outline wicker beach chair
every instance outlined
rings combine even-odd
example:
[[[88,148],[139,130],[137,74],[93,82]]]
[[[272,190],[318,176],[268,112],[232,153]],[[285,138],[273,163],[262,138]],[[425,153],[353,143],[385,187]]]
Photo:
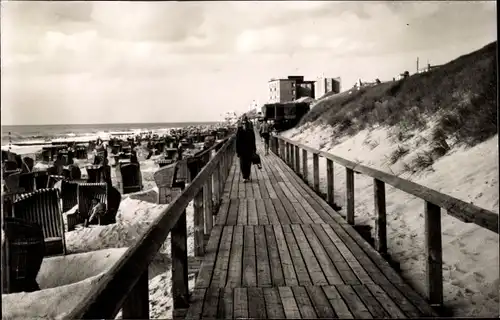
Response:
[[[26,170],[26,172],[32,172],[35,164],[34,159],[33,159],[29,157],[25,157],[22,159],[23,163],[23,170]]]
[[[81,171],[78,165],[72,164],[70,165],[69,165],[67,170],[69,171],[69,178],[72,180],[77,180],[81,179],[82,175]]]
[[[78,182],[74,181],[68,181],[63,176],[60,181],[56,183],[54,187],[61,190],[60,191],[62,203],[62,212],[67,212],[68,211],[78,204]],[[54,179],[59,179],[60,177],[54,177]]]
[[[119,181],[120,187],[122,194],[126,194],[134,192],[142,191],[142,180],[139,163],[127,163],[125,164],[120,164],[118,168],[120,177]]]
[[[31,172],[26,172],[28,173],[21,173],[19,176],[19,187],[24,189],[24,192],[33,192],[35,189],[35,173]]]
[[[49,189],[41,189],[30,193],[26,193],[19,196],[15,200],[13,204],[13,217],[39,224],[43,232],[45,244],[45,256],[66,254],[64,227],[63,219],[60,204],[59,190],[54,188]]]
[[[48,174],[48,179],[47,183],[46,188],[54,188],[59,181],[65,180],[65,177],[61,175],[54,175]]]
[[[31,292],[40,290],[38,283],[36,282],[36,278],[41,266],[45,252],[45,243],[42,228],[37,224],[20,219],[11,217],[5,217],[3,222],[4,240],[2,244],[2,293],[6,294],[20,292]]]
[[[8,160],[4,161],[4,171],[10,171],[18,169],[18,165],[16,161],[11,160]]]
[[[35,187],[36,190],[41,189],[47,188],[49,177],[48,172],[45,170],[41,171],[34,171],[33,173],[34,177],[34,181]]]
[[[107,207],[107,211],[105,215],[109,214],[108,213],[108,184],[104,183],[82,183],[77,185],[78,207],[78,211],[73,214],[68,214],[67,217],[68,231],[72,231],[77,224],[81,224],[85,222],[85,220],[89,218],[92,207],[92,200],[96,198]]]

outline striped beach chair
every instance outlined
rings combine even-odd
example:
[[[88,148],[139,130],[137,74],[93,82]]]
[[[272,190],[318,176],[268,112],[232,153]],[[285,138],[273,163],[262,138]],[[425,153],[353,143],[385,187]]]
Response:
[[[63,219],[59,199],[59,190],[54,188],[50,189],[42,189],[20,195],[16,198],[13,204],[13,216],[31,223],[36,223],[40,225],[43,232],[45,244],[45,256],[66,254],[64,227]]]
[[[77,196],[78,210],[73,214],[68,214],[67,217],[68,231],[71,231],[75,229],[76,225],[84,223],[90,216],[90,213],[92,209],[92,200],[95,198],[105,205],[107,209],[106,216],[108,213],[108,184],[104,183],[81,183],[77,185]]]
[[[49,177],[48,172],[45,170],[41,171],[35,171],[33,172],[34,178],[34,182],[35,188],[36,190],[41,189],[47,188]]]
[[[5,217],[3,222],[4,240],[2,244],[2,293],[6,294],[20,292],[32,292],[40,289],[38,284],[36,278],[41,266],[45,252],[45,244],[43,230],[39,224],[12,217]]]

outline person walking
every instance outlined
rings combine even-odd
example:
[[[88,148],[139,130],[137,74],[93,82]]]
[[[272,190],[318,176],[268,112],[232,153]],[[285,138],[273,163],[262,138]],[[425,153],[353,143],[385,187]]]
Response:
[[[265,155],[268,155],[269,153],[269,146],[270,134],[270,130],[269,125],[266,118],[265,119],[264,117],[263,122],[260,127],[260,134],[264,141],[265,151]]]
[[[253,126],[248,119],[246,115],[243,115],[237,129],[236,138],[236,152],[240,162],[240,167],[244,181],[245,182],[250,181],[251,167],[253,158],[256,153],[256,142],[254,130]]]

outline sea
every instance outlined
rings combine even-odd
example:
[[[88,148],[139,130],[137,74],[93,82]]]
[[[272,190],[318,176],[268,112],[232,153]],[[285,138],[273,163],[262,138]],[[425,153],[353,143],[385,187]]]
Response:
[[[110,132],[126,132],[135,133],[147,131],[158,132],[160,135],[162,131],[174,128],[179,128],[188,126],[213,125],[218,122],[179,122],[177,123],[147,123],[107,124],[83,124],[61,125],[20,125],[10,126],[6,125],[2,126],[2,149],[8,148],[10,143],[16,149],[29,148],[27,147],[15,147],[16,143],[23,142],[37,142],[46,141],[50,143],[50,140],[61,138],[80,138],[85,139],[97,137],[105,138]]]

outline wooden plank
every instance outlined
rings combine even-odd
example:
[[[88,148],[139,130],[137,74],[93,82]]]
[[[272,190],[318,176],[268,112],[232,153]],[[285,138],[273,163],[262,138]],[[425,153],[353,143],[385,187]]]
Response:
[[[243,225],[238,225],[234,227],[233,234],[233,240],[231,246],[231,251],[230,255],[229,268],[227,278],[227,282],[226,286],[232,288],[236,288],[241,286],[242,271],[243,239]]]
[[[203,319],[210,318],[216,318],[217,314],[219,299],[219,294],[221,289],[219,288],[210,287],[209,289],[208,287],[205,296],[203,311],[202,316]]]
[[[232,189],[233,185],[233,181],[235,176],[235,172],[234,165],[229,172],[226,181],[224,181],[223,197],[226,198],[230,198],[231,196]]]
[[[246,197],[246,184],[243,179],[240,170],[238,185],[238,198],[240,198],[241,199]]]
[[[243,274],[242,285],[245,287],[253,287],[257,286],[256,258],[255,245],[254,230],[254,226],[245,226],[244,229],[243,269]]]
[[[205,288],[209,286],[212,278],[212,274],[214,271],[214,266],[217,271],[216,263],[217,251],[219,247],[219,243],[221,243],[225,236],[224,232],[228,232],[220,226],[215,226],[212,231],[212,233],[207,245],[206,250],[206,254],[201,264],[199,274],[196,281],[196,288]],[[231,227],[227,229],[232,230]]]
[[[266,186],[265,181],[265,177],[262,170],[257,170],[258,186],[260,191],[259,192],[261,198],[267,198],[269,197],[269,193]]]
[[[270,224],[277,225],[275,224],[280,224],[280,221],[273,203],[273,199],[274,201],[276,199],[267,198],[269,199],[264,199],[264,202],[267,215],[268,219]]]
[[[230,202],[227,220],[226,219],[226,224],[229,226],[233,226],[237,224],[238,218],[239,203],[239,199],[237,198],[232,198]]]
[[[348,264],[362,283],[372,283],[373,281],[372,279],[365,270],[356,257],[350,250],[351,247],[347,247],[343,241],[332,228],[335,225],[330,225],[322,224],[323,228],[328,236],[337,248]]]
[[[443,302],[443,285],[442,262],[442,245],[441,222],[441,209],[437,206],[429,202],[425,202],[425,237],[426,259],[426,275],[427,293],[431,306],[442,306]]]
[[[292,287],[292,290],[294,294],[295,299],[301,315],[304,319],[310,318],[311,319],[316,319],[317,315],[310,298],[305,288],[306,287]]]
[[[278,290],[282,305],[283,305],[284,316],[288,319],[297,319],[301,318],[301,314],[292,290],[290,287],[279,287]],[[273,288],[271,289],[275,289],[277,288]]]
[[[373,183],[374,189],[375,217],[376,215],[375,232],[375,247],[378,252],[382,254],[387,254],[387,228],[386,205],[385,188],[385,184],[379,180],[374,179]]]
[[[321,225],[313,225],[312,228],[331,260],[334,264],[343,280],[344,283],[349,285],[360,284],[359,280],[353,272],[337,248],[332,242],[327,235]]]
[[[283,231],[290,253],[290,254],[297,277],[299,284],[303,286],[312,285],[311,279],[308,272],[296,241],[292,231],[290,225],[282,225]]]
[[[352,287],[364,304],[368,310],[374,318],[389,318],[389,316],[368,289],[363,285],[354,285]]]
[[[319,264],[316,258],[312,252],[311,248],[302,230],[300,225],[291,225],[291,228],[296,239],[301,252],[305,262],[307,269],[312,280],[313,285],[328,285],[328,281],[327,281]]]
[[[245,198],[252,199],[254,198],[252,183],[253,185],[255,178],[255,176],[251,176],[251,180],[249,182],[245,183],[244,182],[245,190]]]
[[[273,225],[274,232],[282,266],[284,279],[286,286],[294,286],[298,285],[298,282],[294,267],[288,248],[287,244],[281,225]]]
[[[266,236],[268,252],[270,261],[272,282],[273,286],[284,286],[285,284],[281,263],[280,257],[277,246],[276,239],[274,233],[273,226],[271,225],[264,226]]]
[[[255,180],[252,180],[251,187],[252,185],[252,190],[253,198],[256,199],[261,199],[262,197],[259,186],[259,177],[258,172],[261,171],[254,166],[254,172],[255,172],[253,176],[255,177]]]
[[[225,289],[221,289],[220,293],[219,302],[218,306],[217,319],[233,319],[233,289],[229,288],[223,288]]]
[[[247,225],[248,223],[248,217],[247,202],[245,198],[240,198],[238,211],[238,215],[237,224],[240,225]]]
[[[263,291],[266,309],[267,319],[280,319],[285,318],[285,314],[278,289],[279,288],[274,287],[270,288],[263,288]]]
[[[350,227],[344,229],[337,225],[332,225],[329,227],[333,228],[340,238],[339,240],[346,244],[358,258],[370,275],[374,282],[382,287],[387,293],[401,308],[409,317],[419,317],[423,315],[432,315],[431,309],[425,310],[426,304],[418,304],[423,310],[419,311],[401,292],[404,292],[405,295],[410,296],[412,301],[419,303],[419,296],[407,285],[403,281],[383,258],[354,230]],[[370,248],[375,255],[367,256],[365,248],[361,249],[360,245],[365,245]],[[385,276],[381,274],[381,270],[376,267],[382,265],[386,263],[384,267],[385,271],[382,270]],[[353,268],[359,279],[367,284],[360,276],[359,271]],[[352,239],[359,235],[358,242]],[[362,278],[367,277],[363,273]],[[400,292],[397,288],[400,288]]]
[[[258,219],[258,223],[259,225],[263,225],[270,224],[266,210],[265,201],[264,199],[257,199],[256,202],[256,207]],[[269,198],[265,199],[268,200],[269,200]]]
[[[399,308],[397,304],[387,294],[381,287],[375,284],[366,284],[365,286],[372,294],[387,312],[391,318],[396,318],[398,319],[407,318],[403,311]]]
[[[248,310],[248,303],[247,288],[235,288],[234,291],[234,302],[233,309],[234,307],[233,315],[235,319],[245,319],[249,317]]]
[[[318,316],[318,318],[325,319],[333,318],[336,316],[330,304],[321,287],[317,286],[310,286],[305,288],[307,291]]]
[[[302,225],[302,229],[317,260],[321,268],[326,279],[330,285],[344,284],[342,279],[335,266],[330,259],[327,253],[315,235],[310,225]]]
[[[329,159],[326,159],[327,171],[327,202],[330,204],[334,204],[334,168],[333,161]]]
[[[337,286],[338,291],[356,318],[364,319],[368,319],[373,318],[369,311],[361,300],[351,286]]]
[[[239,181],[241,177],[241,174],[240,174],[236,164],[234,164],[232,168],[234,177],[232,181],[232,185],[230,191],[230,197],[231,199],[238,198],[239,194]]]
[[[221,204],[218,212],[216,218],[216,225],[225,225],[226,223],[229,211],[230,203],[231,199],[227,198],[221,200]]]
[[[340,295],[337,289],[333,286],[323,286],[323,290],[333,309],[338,318],[343,319],[353,319],[354,317],[346,304]]]
[[[197,287],[208,287],[208,285],[215,287],[225,287],[229,265],[229,264],[234,227],[227,226],[223,228],[223,229],[220,241],[220,246],[216,257],[216,261],[213,268],[213,275],[210,284],[210,280],[206,280],[202,282],[198,279]],[[209,245],[207,247],[207,252],[210,246],[211,237],[209,241]],[[206,259],[202,263],[202,270],[205,263],[206,263]],[[200,271],[200,275],[205,275],[205,274]],[[215,228],[220,228],[222,231],[222,227],[218,226]],[[215,250],[214,253],[215,256]]]
[[[251,225],[258,225],[258,218],[256,204],[256,199],[247,199],[247,206],[248,220],[248,224]]]
[[[190,306],[186,315],[185,319],[195,320],[196,319],[200,319],[201,316],[203,311],[204,298],[205,296],[206,290],[207,289],[204,288],[200,289],[194,289],[190,298]]]
[[[255,226],[254,229],[255,234],[256,256],[258,262],[257,265],[257,279],[258,287],[269,287],[272,285],[271,274],[266,238],[264,226]]]
[[[280,200],[285,212],[289,218],[291,224],[298,224],[302,223],[302,222],[295,209],[296,203],[295,206],[290,202],[288,198],[284,197],[280,199],[276,199],[276,200]]]
[[[279,223],[282,224],[290,224],[291,222],[287,213],[280,199],[271,199],[279,219]]]
[[[266,306],[265,302],[264,295],[262,288],[252,287],[247,289],[248,299],[249,313],[249,318],[258,319],[266,319],[267,317],[266,310]]]
[[[354,194],[354,172],[351,168],[346,168],[346,219],[347,221],[350,225],[354,225],[355,221]]]

